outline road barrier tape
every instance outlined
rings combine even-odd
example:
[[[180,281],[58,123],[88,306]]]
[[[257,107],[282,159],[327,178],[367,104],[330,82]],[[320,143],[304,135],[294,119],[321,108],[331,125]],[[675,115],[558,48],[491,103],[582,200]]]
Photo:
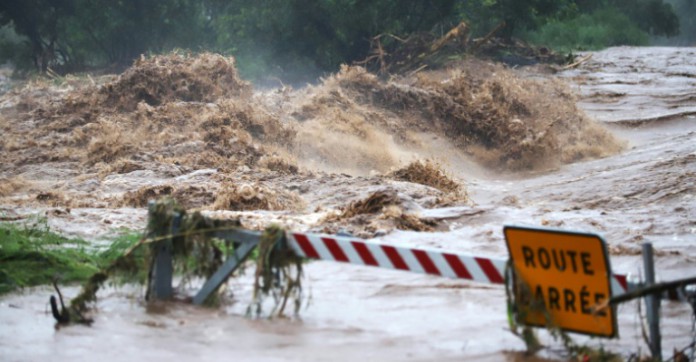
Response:
[[[445,277],[463,279],[486,283],[503,284],[506,260],[475,257],[456,253],[418,248],[409,248],[377,243],[349,237],[340,237],[314,234],[288,233],[289,246],[299,255],[309,258],[342,262],[435,275]]]
[[[342,236],[288,232],[287,237],[289,247],[298,255],[307,258],[333,261],[420,273],[457,279],[461,279],[494,284],[504,284],[504,276],[507,259],[477,257],[459,253],[434,249],[404,247],[363,240],[358,238]],[[616,296],[626,293],[630,288],[626,275],[613,274],[612,281],[612,294]]]

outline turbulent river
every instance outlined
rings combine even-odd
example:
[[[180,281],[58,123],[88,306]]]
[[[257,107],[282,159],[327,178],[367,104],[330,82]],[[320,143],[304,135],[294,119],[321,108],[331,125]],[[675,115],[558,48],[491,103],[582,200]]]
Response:
[[[316,261],[306,265],[308,304],[295,320],[247,320],[244,315],[253,287],[251,272],[228,283],[235,302],[215,311],[177,303],[144,307],[141,290],[125,287],[101,292],[93,327],[76,326],[55,331],[48,306],[49,288],[34,288],[0,298],[0,359],[4,361],[149,360],[339,361],[436,360],[536,360],[522,355],[525,344],[508,330],[504,289],[498,287],[379,269]],[[379,238],[385,242],[442,248],[503,259],[507,253],[501,227],[508,224],[538,226],[600,233],[607,241],[613,270],[620,274],[642,275],[641,244],[649,241],[655,246],[657,278],[664,281],[696,275],[696,48],[636,48],[620,47],[594,53],[591,59],[575,69],[563,71],[556,75],[567,80],[580,95],[579,105],[592,117],[604,123],[612,133],[627,144],[625,150],[610,157],[560,166],[553,171],[499,176],[476,167],[463,155],[453,152],[447,155],[451,170],[465,179],[476,213],[469,206],[427,211],[451,215],[435,233],[396,231]],[[619,339],[604,340],[572,335],[578,343],[609,349],[627,358],[632,354],[649,353],[643,340],[637,302],[623,304],[618,308]],[[684,348],[692,339],[692,314],[689,305],[663,301],[661,315],[664,356],[671,356],[672,350]],[[85,209],[72,212],[83,217],[64,224],[56,220],[51,226],[86,236],[97,231],[87,226],[108,217],[111,223],[137,228],[144,226],[144,211],[128,209]],[[539,355],[552,360],[563,359],[562,344],[541,331],[541,340],[548,346]],[[73,296],[79,288],[70,286],[63,293]]]

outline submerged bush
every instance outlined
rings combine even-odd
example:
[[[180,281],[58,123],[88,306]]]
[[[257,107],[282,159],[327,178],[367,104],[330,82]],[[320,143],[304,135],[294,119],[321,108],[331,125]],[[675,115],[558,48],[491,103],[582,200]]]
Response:
[[[63,283],[84,282],[101,267],[105,265],[137,241],[135,236],[125,236],[118,239],[105,251],[98,250],[82,239],[69,239],[50,231],[44,219],[22,225],[5,223],[0,224],[0,294],[4,294],[21,288],[49,284],[55,279]]]

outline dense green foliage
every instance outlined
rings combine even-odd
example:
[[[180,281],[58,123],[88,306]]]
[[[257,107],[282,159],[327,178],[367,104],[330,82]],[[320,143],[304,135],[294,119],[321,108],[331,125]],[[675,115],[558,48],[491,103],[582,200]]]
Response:
[[[175,47],[194,48],[199,44],[200,38],[205,32],[205,24],[201,21],[203,5],[201,1],[193,1],[121,0],[117,1],[67,0],[0,0],[0,25],[5,25],[11,22],[17,34],[26,37],[25,45],[31,52],[31,62],[37,69],[44,70],[50,66],[61,66],[68,69],[93,65],[98,66],[128,63],[143,53],[164,51]]]
[[[370,39],[379,33],[406,34],[418,31],[428,31],[439,22],[452,23],[455,0],[437,1],[408,0],[394,1],[336,0],[321,1],[311,0],[267,0],[252,2],[238,0],[225,2],[215,23],[218,36],[217,44],[228,47],[222,49],[238,55],[241,64],[259,63],[251,71],[256,75],[270,68],[282,76],[294,78],[292,73],[316,72],[336,69],[340,64],[364,58],[369,50]]]
[[[696,0],[667,0],[672,6],[679,19],[679,25],[680,35],[666,39],[661,39],[660,43],[665,44],[685,46],[696,46]]]
[[[550,20],[574,16],[577,12],[576,2],[571,0],[484,0],[479,2],[473,1],[463,1],[459,4],[462,15],[481,32],[491,30],[498,22],[505,21],[506,26],[501,35],[508,37],[514,36],[528,29],[534,29]]]
[[[651,36],[663,36],[672,37],[679,34],[680,26],[680,21],[671,4],[658,0],[577,0],[575,11],[548,21],[537,28],[530,28],[525,37],[533,43],[541,44],[565,51],[576,50],[595,50],[610,46],[625,45],[648,45]]]
[[[239,0],[28,0],[0,0],[0,61],[12,60],[15,64],[44,71],[48,68],[65,72],[89,67],[126,66],[142,54],[165,52],[177,48],[195,51],[212,50],[237,56],[243,74],[253,77],[275,75],[285,79],[301,79],[303,74],[317,75],[327,71],[335,71],[339,64],[364,59],[370,50],[370,41],[376,35],[386,33],[401,36],[424,31],[443,33],[464,19],[469,24],[474,36],[481,36],[503,21],[507,24],[498,35],[505,37],[524,37],[563,48],[595,48],[620,44],[644,44],[647,36],[673,36],[679,32],[679,20],[671,5],[691,14],[687,25],[693,28],[694,0],[548,0],[261,0],[252,2]]]
[[[628,16],[631,21],[642,30],[651,35],[658,35],[673,36],[679,34],[679,20],[670,4],[661,0],[584,0],[577,2],[581,12],[586,13],[608,8],[616,10]]]
[[[624,14],[613,8],[596,9],[592,14],[584,14],[565,21],[551,21],[526,36],[531,42],[548,46],[560,51],[585,50],[596,50],[607,46],[624,45],[647,45],[649,40],[648,35],[642,31]]]
[[[25,225],[9,224],[0,224],[0,295],[24,287],[48,284],[55,279],[62,283],[84,282],[94,273],[114,260],[128,248],[137,242],[137,237],[133,234],[127,234],[115,240],[107,250],[97,250],[81,239],[68,239],[50,231],[44,220]]]

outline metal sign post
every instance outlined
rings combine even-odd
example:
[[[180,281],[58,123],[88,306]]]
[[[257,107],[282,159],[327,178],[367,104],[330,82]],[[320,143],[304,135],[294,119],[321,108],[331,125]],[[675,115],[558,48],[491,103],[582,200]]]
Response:
[[[659,319],[660,299],[658,294],[650,294],[645,297],[645,302],[649,329],[651,354],[654,359],[658,360],[662,360],[661,345],[661,339],[659,327]],[[653,254],[653,248],[651,243],[644,243],[642,247],[645,278],[645,288],[649,287],[655,283],[654,263]]]

